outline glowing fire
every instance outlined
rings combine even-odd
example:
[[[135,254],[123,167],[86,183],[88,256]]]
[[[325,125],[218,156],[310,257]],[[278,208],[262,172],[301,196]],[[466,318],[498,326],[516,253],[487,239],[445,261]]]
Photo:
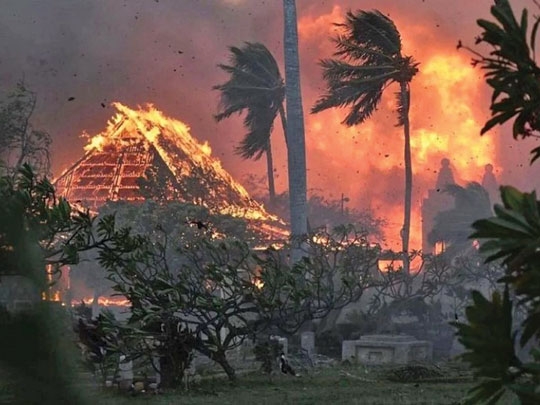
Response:
[[[47,301],[60,302],[61,300],[60,292],[59,291],[55,291],[53,292],[42,292],[42,299],[43,301]]]
[[[428,189],[434,188],[441,158],[450,158],[456,180],[462,184],[468,181],[481,181],[485,164],[492,163],[497,173],[501,168],[496,159],[496,149],[492,136],[479,137],[480,129],[486,120],[488,98],[482,93],[484,86],[481,72],[470,65],[470,56],[456,51],[455,44],[446,44],[426,25],[392,12],[392,18],[401,32],[405,54],[413,56],[420,64],[420,72],[413,80],[411,87],[411,142],[414,177],[412,222],[411,227],[411,249],[421,248],[421,202]],[[361,126],[349,128],[341,124],[347,111],[336,109],[313,115],[306,114],[306,136],[310,187],[328,192],[336,196],[344,193],[351,198],[351,205],[361,208],[370,208],[389,222],[385,230],[387,246],[398,251],[401,244],[399,236],[403,221],[403,128],[396,127],[395,100],[394,93],[400,89],[391,86],[384,94],[379,110]],[[346,9],[335,5],[330,13],[307,15],[299,20],[300,47],[306,61],[332,57],[335,48],[329,38],[335,34],[336,27],[331,23],[343,21]],[[308,86],[304,88],[306,106],[311,106],[320,95],[323,84],[320,69],[306,68]]]
[[[253,283],[254,286],[258,289],[262,289],[264,287],[264,283],[262,279],[258,278],[254,278]]]
[[[127,299],[120,297],[98,297],[98,305],[103,306],[115,306],[128,307],[132,304]],[[72,300],[71,305],[73,306],[80,305],[82,300],[85,305],[89,306],[93,305],[94,298],[90,297],[84,297],[86,298]]]
[[[42,291],[41,298],[43,301],[60,302],[64,305],[63,299],[64,293],[70,289],[70,279],[69,275],[70,271],[70,266],[62,266],[58,271],[50,264],[45,265],[45,273],[48,286],[45,291]]]

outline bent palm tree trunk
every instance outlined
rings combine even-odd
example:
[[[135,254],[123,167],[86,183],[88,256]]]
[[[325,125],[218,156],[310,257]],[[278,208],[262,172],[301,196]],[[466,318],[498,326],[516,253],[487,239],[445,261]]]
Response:
[[[276,195],[275,188],[274,173],[273,158],[270,139],[269,138],[266,151],[267,169],[268,184],[270,205],[274,208]]]
[[[286,146],[288,151],[288,147],[287,128],[287,120],[284,108],[282,103],[282,105],[280,105],[278,110],[279,112],[280,117]]]
[[[284,0],[284,49],[287,117],[287,126],[286,135],[288,147],[288,171],[289,183],[291,235],[292,244],[291,259],[293,263],[302,258],[301,245],[302,238],[307,234],[306,172],[305,140],[302,101],[300,87],[300,73],[299,64],[296,7],[294,0]]]
[[[404,214],[404,220],[402,232],[402,245],[404,270],[408,275],[410,270],[409,255],[409,244],[410,232],[411,214],[412,192],[412,164],[410,142],[409,108],[410,104],[410,89],[408,83],[401,82],[400,85],[400,91],[402,100],[403,112],[404,142],[405,181]]]

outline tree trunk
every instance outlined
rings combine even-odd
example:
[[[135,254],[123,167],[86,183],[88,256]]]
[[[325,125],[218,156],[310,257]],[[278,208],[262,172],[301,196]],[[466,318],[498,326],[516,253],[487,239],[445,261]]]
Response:
[[[99,298],[101,295],[97,287],[94,290],[93,299],[91,307],[92,311],[92,319],[94,319],[98,317],[100,313],[99,302]]]
[[[402,232],[402,245],[404,270],[408,275],[410,271],[409,254],[409,244],[410,230],[411,214],[412,192],[412,166],[410,142],[409,108],[410,104],[410,89],[408,83],[402,82],[404,83],[400,83],[402,103],[404,111],[403,116],[404,138],[405,185],[404,212],[404,222]]]
[[[301,259],[302,255],[301,245],[303,237],[307,234],[306,169],[305,140],[302,101],[300,86],[300,74],[298,48],[298,41],[296,7],[294,0],[284,0],[284,49],[287,117],[286,137],[288,146],[288,172],[290,207],[291,239],[292,246],[291,259],[293,263]]]
[[[269,198],[271,207],[275,207],[275,200],[276,194],[275,190],[274,173],[273,159],[270,139],[269,137],[268,144],[266,149],[267,169],[268,184],[269,192]]]
[[[215,352],[212,357],[214,361],[216,361],[223,369],[226,373],[230,381],[232,382],[236,381],[236,376],[234,368],[231,366],[226,357],[225,353],[221,352]]]
[[[184,370],[179,367],[173,356],[169,355],[165,355],[159,359],[159,366],[161,381],[161,388],[176,388],[180,386],[182,381],[184,377]]]
[[[287,148],[288,151],[288,147],[287,128],[287,119],[283,105],[282,103],[279,107],[279,113],[282,127],[285,141]]]

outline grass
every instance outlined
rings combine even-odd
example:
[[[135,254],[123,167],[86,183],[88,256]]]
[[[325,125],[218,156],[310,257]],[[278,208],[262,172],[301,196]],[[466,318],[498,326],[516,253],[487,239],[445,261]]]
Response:
[[[317,370],[310,375],[297,378],[283,375],[275,376],[271,382],[267,376],[256,373],[241,376],[236,384],[232,385],[225,379],[210,379],[204,380],[187,392],[171,392],[158,395],[142,394],[133,397],[109,392],[101,395],[94,400],[102,405],[109,404],[113,405],[134,404],[154,404],[158,405],[171,404],[199,405],[276,404],[282,405],[289,404],[299,405],[324,404],[359,404],[366,405],[385,404],[414,405],[429,404],[459,404],[472,384],[472,382],[449,382],[399,383],[386,380],[380,371],[371,371],[366,375],[364,368],[352,367],[336,367]]]

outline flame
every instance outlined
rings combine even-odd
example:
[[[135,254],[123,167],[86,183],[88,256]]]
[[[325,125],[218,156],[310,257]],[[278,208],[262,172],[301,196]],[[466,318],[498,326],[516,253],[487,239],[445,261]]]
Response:
[[[90,142],[83,148],[87,151],[94,150],[102,151],[104,147],[107,143],[107,138],[100,134],[98,134],[90,139]]]
[[[132,305],[128,299],[121,297],[98,297],[98,305],[103,306],[114,306],[129,307]],[[86,298],[72,300],[71,306],[81,305],[81,300],[85,305],[89,306],[93,305],[94,299],[93,297],[84,297]]]
[[[253,285],[258,289],[262,289],[264,286],[264,281],[261,279],[257,277],[253,279]]]
[[[482,92],[485,87],[481,72],[470,65],[470,56],[456,52],[455,45],[444,44],[428,26],[393,13],[392,18],[400,31],[403,41],[404,54],[413,56],[420,63],[418,75],[411,82],[411,104],[410,117],[413,166],[413,200],[410,249],[418,249],[422,246],[421,202],[428,190],[434,188],[441,158],[450,158],[456,180],[461,183],[481,180],[485,164],[492,163],[496,172],[502,170],[496,159],[496,148],[491,136],[479,137],[480,130],[487,117],[489,100]],[[385,228],[386,247],[396,250],[401,248],[400,232],[403,222],[404,169],[403,156],[403,128],[394,126],[397,121],[395,111],[395,92],[399,91],[398,85],[391,85],[385,92],[377,112],[361,125],[349,128],[341,123],[346,113],[346,109],[333,109],[314,115],[306,114],[306,137],[310,188],[324,190],[332,197],[344,193],[350,197],[350,205],[363,209],[372,209],[377,215],[386,219],[388,224]],[[300,51],[306,61],[332,57],[335,49],[329,38],[335,35],[336,27],[331,23],[343,21],[346,9],[335,5],[330,12],[320,15],[306,15],[299,20]],[[320,67],[314,73],[305,71],[312,76],[304,89],[304,103],[309,108],[322,93],[324,87]]]
[[[212,150],[210,146],[206,140],[201,146],[201,148],[202,152],[208,156],[211,156],[212,152]]]
[[[42,301],[47,301],[58,302],[62,301],[62,299],[59,291],[49,291],[47,292],[42,292],[42,297],[41,295]]]

